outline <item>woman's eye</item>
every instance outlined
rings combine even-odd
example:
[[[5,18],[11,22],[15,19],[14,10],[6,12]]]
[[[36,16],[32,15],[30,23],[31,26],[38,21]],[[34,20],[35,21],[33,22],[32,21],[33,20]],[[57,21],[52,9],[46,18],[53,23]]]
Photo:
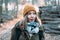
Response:
[[[35,14],[37,13],[32,13]]]
[[[35,13],[27,13],[30,14],[37,14]]]
[[[28,13],[29,16],[31,13]]]

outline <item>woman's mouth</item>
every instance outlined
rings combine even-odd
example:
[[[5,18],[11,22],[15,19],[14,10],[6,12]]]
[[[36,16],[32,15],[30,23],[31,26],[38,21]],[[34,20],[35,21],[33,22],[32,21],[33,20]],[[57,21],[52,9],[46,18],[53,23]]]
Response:
[[[29,19],[30,22],[34,21],[34,19],[30,18],[32,19]]]
[[[29,19],[32,20],[34,19]]]

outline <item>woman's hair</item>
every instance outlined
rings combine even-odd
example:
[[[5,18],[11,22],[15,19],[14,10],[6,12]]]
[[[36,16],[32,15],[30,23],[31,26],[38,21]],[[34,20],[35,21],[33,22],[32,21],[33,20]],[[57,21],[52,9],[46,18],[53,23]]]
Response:
[[[22,24],[26,26],[26,24],[28,21],[28,17],[27,16],[29,15],[26,14],[23,19],[21,23]],[[37,13],[36,12],[37,18],[36,16],[35,22],[37,22],[41,25],[42,25],[41,20]]]
[[[36,11],[35,7],[32,5],[26,4],[24,8],[22,13],[23,15],[23,19],[21,23],[25,25],[28,21],[28,17],[27,16],[29,15],[27,15],[29,11],[34,11],[35,12],[37,16],[35,20],[35,22],[38,22],[41,26],[41,23],[42,25],[41,20],[38,13]]]

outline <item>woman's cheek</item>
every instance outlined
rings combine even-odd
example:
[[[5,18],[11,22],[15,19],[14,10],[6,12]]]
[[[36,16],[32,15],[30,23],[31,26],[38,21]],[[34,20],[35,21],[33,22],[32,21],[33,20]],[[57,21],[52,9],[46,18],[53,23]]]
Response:
[[[38,17],[36,16],[38,15],[34,15],[34,18]]]
[[[29,15],[28,14],[28,18],[32,18],[31,17],[35,19],[37,16],[38,15],[31,15],[33,16]]]
[[[32,16],[28,15],[28,19],[29,18]]]
[[[34,15],[33,14],[33,18],[36,18],[38,16]]]

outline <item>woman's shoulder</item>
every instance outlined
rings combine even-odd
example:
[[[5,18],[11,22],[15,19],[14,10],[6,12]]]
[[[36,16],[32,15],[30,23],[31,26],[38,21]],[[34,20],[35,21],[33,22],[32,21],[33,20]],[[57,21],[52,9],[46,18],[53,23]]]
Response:
[[[14,27],[16,28],[20,28],[18,27],[22,24],[23,20],[21,20],[17,22]]]

